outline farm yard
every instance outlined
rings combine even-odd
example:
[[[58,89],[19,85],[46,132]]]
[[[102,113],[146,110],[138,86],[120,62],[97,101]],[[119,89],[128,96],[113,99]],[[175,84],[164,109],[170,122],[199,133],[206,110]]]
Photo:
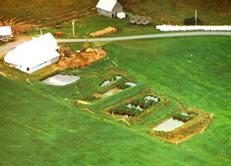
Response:
[[[76,31],[75,37],[73,37],[72,32],[72,25],[70,21],[69,22],[65,22],[59,25],[61,27],[58,29],[56,29],[55,26],[45,26],[43,29],[43,33],[52,32],[50,33],[55,34],[55,32],[63,32],[63,34],[60,38],[90,38],[92,33],[99,31],[100,31],[109,27],[112,27],[117,29],[117,33],[108,33],[103,37],[108,36],[115,37],[113,36],[132,35],[140,35],[150,33],[155,33],[159,32],[154,29],[153,25],[148,25],[140,27],[140,25],[133,25],[129,22],[129,18],[126,18],[122,20],[117,19],[113,19],[98,15],[94,13],[79,19],[76,19],[75,27],[75,31]],[[38,36],[40,33],[39,29],[36,29],[32,31],[28,31],[28,35]]]
[[[58,61],[31,74],[21,72],[5,62],[3,58],[4,54],[13,48],[19,41],[17,37],[15,42],[0,45],[0,156],[0,165],[87,165],[113,166],[122,165],[128,166],[179,165],[229,165],[231,161],[231,124],[230,120],[231,78],[231,58],[230,54],[231,40],[229,36],[196,36],[116,41],[80,43],[59,43],[60,48],[56,50],[60,55]],[[133,6],[140,3],[135,0],[130,4],[121,0],[127,10],[136,17],[121,19],[113,19],[97,15],[93,5],[88,5],[88,0],[81,3],[74,4],[72,0],[65,0],[50,8],[56,15],[52,14],[43,8],[40,13],[36,5],[25,9],[30,16],[19,13],[23,20],[35,18],[43,18],[31,22],[17,21],[15,17],[11,22],[30,26],[35,24],[41,29],[35,28],[28,31],[21,36],[25,41],[40,35],[42,29],[43,33],[51,33],[58,39],[68,39],[114,37],[163,33],[158,31],[153,27],[160,22],[180,22],[185,15],[189,15],[187,10],[182,11],[182,6],[177,3],[173,6],[168,6],[158,0],[154,1],[159,5],[163,5],[169,9],[157,16],[145,17],[154,13],[150,8],[160,11],[155,5],[148,6],[149,0],[145,1],[142,7]],[[10,7],[5,9],[0,7],[0,11],[4,11],[11,18],[20,8],[8,14]],[[204,22],[214,22],[223,14],[220,10],[217,16]],[[73,38],[72,19],[75,19],[75,35]],[[211,13],[207,12],[201,19],[209,18]],[[183,3],[187,9],[192,0]],[[173,11],[175,15],[167,17],[167,13]],[[48,8],[53,3],[44,1]],[[221,22],[227,22],[228,14]],[[10,5],[5,0],[4,5]],[[43,1],[35,2],[41,5]],[[147,12],[141,9],[147,7]],[[172,4],[168,0],[165,4]],[[78,11],[71,10],[78,7]],[[178,16],[180,11],[182,12],[182,16]]]

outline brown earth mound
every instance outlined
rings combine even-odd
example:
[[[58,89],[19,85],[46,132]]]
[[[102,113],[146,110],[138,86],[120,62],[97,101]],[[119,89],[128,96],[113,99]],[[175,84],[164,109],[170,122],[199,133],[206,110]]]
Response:
[[[88,49],[81,51],[77,53],[70,53],[68,49],[61,49],[61,52],[60,50],[61,57],[57,65],[58,67],[62,69],[69,68],[81,68],[86,66],[90,64],[103,58],[107,55],[106,51],[105,51],[102,49],[96,49],[88,48]]]

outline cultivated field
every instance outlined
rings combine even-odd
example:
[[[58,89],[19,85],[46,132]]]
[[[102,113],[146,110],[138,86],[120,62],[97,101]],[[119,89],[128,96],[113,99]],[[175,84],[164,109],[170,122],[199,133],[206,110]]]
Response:
[[[220,1],[214,0],[168,0],[162,1],[164,0],[120,0],[120,1],[129,13],[142,15],[149,16],[155,19],[155,22],[162,23],[173,23],[182,24],[184,19],[194,16],[194,10],[197,9],[199,13],[199,16],[205,24],[230,24],[230,16],[231,4],[230,0],[224,0]],[[89,12],[91,8],[95,7],[98,1],[99,0],[63,0],[58,2],[55,0],[48,0],[50,1],[40,0],[41,1],[33,0],[29,1],[25,0],[21,1],[15,0],[8,0],[6,1],[2,1],[0,5],[0,15],[10,18],[18,17],[23,19],[30,20],[40,21],[44,23],[49,24],[60,22],[67,20],[71,20],[73,18],[77,18],[82,15],[81,13]]]

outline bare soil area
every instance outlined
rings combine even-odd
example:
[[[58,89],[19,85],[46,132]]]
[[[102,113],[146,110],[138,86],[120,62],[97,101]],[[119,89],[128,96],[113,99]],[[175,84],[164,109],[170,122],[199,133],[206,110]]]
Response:
[[[77,53],[70,53],[70,55],[65,55],[65,53],[61,51],[60,50],[61,56],[61,57],[57,65],[60,69],[71,68],[81,68],[86,66],[90,64],[103,58],[107,55],[106,51],[105,51],[102,49],[96,49],[88,48],[88,49],[81,51]]]

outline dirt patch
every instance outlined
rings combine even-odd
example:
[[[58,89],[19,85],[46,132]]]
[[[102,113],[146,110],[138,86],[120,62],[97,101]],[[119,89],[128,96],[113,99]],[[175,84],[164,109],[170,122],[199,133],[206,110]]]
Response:
[[[60,59],[57,65],[60,69],[71,68],[81,68],[86,66],[90,64],[103,58],[107,55],[106,51],[105,51],[102,49],[95,49],[89,48],[76,53],[71,52],[67,52],[67,50],[61,50],[59,51],[61,55]]]
[[[65,75],[57,74],[57,75],[50,77],[42,81],[44,83],[49,85],[60,86],[64,86],[75,82],[81,78],[77,76]]]
[[[121,92],[122,90],[118,88],[113,88],[115,89],[112,89],[108,91],[107,92],[102,94],[98,93],[94,94],[94,97],[99,98],[107,97],[112,96],[117,93]]]
[[[110,27],[106,28],[102,30],[91,33],[90,34],[91,37],[99,37],[108,35],[114,33],[118,31],[118,29],[114,27]]]

